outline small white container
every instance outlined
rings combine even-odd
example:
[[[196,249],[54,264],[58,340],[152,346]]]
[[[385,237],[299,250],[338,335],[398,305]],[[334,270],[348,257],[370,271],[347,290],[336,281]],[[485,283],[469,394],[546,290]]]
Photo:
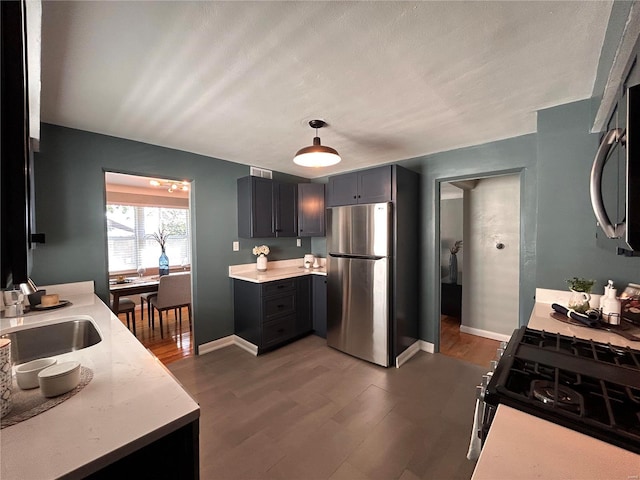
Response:
[[[620,325],[621,302],[617,297],[617,291],[614,287],[612,279],[611,281],[610,279],[604,289],[604,295],[601,299],[602,316],[605,322],[615,325]]]
[[[39,383],[42,395],[46,397],[54,397],[65,393],[75,388],[80,383],[80,363],[76,361],[70,361],[51,366],[41,371],[38,375]]]
[[[24,390],[38,388],[39,386],[38,374],[43,370],[57,363],[56,358],[42,358],[18,365],[15,369],[16,380],[19,387]]]

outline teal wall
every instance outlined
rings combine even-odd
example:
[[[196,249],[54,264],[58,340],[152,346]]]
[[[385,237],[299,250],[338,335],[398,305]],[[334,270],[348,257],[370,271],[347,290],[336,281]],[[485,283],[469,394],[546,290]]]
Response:
[[[104,302],[108,302],[108,274],[106,246],[104,171],[192,180],[191,215],[193,238],[192,253],[194,330],[194,344],[199,345],[233,333],[233,315],[231,281],[228,277],[228,266],[256,261],[251,251],[254,245],[265,243],[271,247],[270,261],[301,257],[311,249],[310,239],[303,239],[302,247],[296,247],[296,239],[237,239],[236,179],[249,174],[248,166],[185,152],[43,123],[41,134],[41,150],[34,158],[37,231],[46,233],[46,244],[38,246],[34,253],[31,277],[36,283],[42,285],[91,280],[95,282],[96,292]],[[293,181],[308,180],[274,172],[274,179]],[[233,240],[240,240],[240,252],[232,252]]]
[[[543,110],[538,113],[537,133],[472,147],[407,160],[399,163],[421,173],[422,243],[421,307],[420,337],[439,346],[439,298],[440,288],[439,263],[440,213],[439,182],[507,173],[519,173],[521,180],[521,240],[519,321],[521,325],[527,324],[535,299],[535,288],[566,289],[565,279],[576,275],[597,279],[594,293],[599,293],[608,279],[612,279],[620,290],[631,282],[638,283],[640,279],[640,258],[618,257],[613,250],[606,250],[596,246],[597,225],[591,206],[589,192],[590,169],[598,145],[599,135],[589,133],[592,121],[592,101],[586,100]]]
[[[616,255],[614,249],[604,249],[596,246],[596,233],[598,228],[591,204],[589,188],[590,171],[599,142],[599,134],[588,134],[592,124],[590,101],[586,100],[538,112],[538,131],[537,135],[538,155],[538,190],[537,283],[539,288],[566,289],[565,279],[575,276],[595,279],[594,293],[602,294],[608,279],[612,279],[620,292],[630,282],[640,282],[640,257],[631,258]]]
[[[422,223],[421,228],[421,263],[423,267],[420,280],[421,299],[420,312],[420,338],[435,344],[439,349],[440,291],[440,253],[439,249],[440,227],[440,183],[456,180],[477,178],[491,175],[520,174],[521,207],[520,307],[519,318],[521,323],[526,323],[530,315],[534,302],[535,288],[537,196],[536,177],[536,135],[532,134],[477,146],[450,151],[407,160],[399,163],[421,173],[421,194],[420,203]]]
[[[106,232],[104,222],[104,170],[153,176],[193,179],[192,218],[194,237],[194,279],[195,343],[199,345],[233,333],[231,283],[226,275],[228,265],[255,261],[250,251],[254,244],[267,243],[272,249],[271,260],[301,257],[303,253],[326,254],[326,242],[322,239],[303,239],[303,247],[295,248],[295,239],[240,240],[241,252],[231,252],[231,242],[237,239],[235,179],[248,174],[247,166],[136,142],[43,124],[41,148],[35,163],[37,220],[38,231],[47,233],[47,243],[34,252],[33,280],[41,284],[94,280],[99,295],[106,300],[107,290]],[[520,175],[521,195],[520,325],[528,321],[534,302],[535,288],[566,289],[564,279],[573,276],[587,276],[597,280],[599,289],[610,277],[620,289],[628,283],[640,281],[640,258],[618,257],[613,252],[596,247],[596,226],[590,203],[588,188],[590,166],[597,147],[598,135],[589,134],[591,116],[590,99],[538,112],[538,133],[407,160],[398,163],[421,173],[421,273],[420,338],[439,346],[439,291],[440,287],[439,252],[439,182],[511,173]],[[297,179],[280,173],[279,179]]]

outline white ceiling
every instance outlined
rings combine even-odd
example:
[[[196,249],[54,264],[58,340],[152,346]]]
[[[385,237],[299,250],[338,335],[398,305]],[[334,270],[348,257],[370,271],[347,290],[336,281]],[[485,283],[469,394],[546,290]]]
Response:
[[[591,97],[599,57],[612,1],[494,2],[477,1],[369,2],[318,1],[258,2],[70,2],[46,1],[43,6],[42,57],[42,121],[140,141],[310,178],[535,132],[536,110]],[[295,151],[310,144],[315,133],[307,123],[317,117],[331,124],[319,132],[323,144],[336,148],[344,159],[338,166],[310,170],[291,163]]]

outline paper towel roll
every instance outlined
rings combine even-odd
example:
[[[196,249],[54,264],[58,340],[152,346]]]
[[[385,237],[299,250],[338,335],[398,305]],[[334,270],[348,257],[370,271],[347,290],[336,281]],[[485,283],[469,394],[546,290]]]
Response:
[[[12,407],[11,395],[12,383],[11,345],[11,341],[8,339],[0,339],[0,418],[3,417],[9,413]]]

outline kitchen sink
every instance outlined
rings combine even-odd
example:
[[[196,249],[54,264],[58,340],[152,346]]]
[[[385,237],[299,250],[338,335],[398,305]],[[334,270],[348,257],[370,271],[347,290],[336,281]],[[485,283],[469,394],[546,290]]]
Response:
[[[7,338],[11,340],[11,354],[13,363],[19,364],[43,357],[53,356],[90,347],[102,341],[101,335],[91,320],[89,316],[74,316],[62,322],[29,328],[2,335],[0,338]]]

